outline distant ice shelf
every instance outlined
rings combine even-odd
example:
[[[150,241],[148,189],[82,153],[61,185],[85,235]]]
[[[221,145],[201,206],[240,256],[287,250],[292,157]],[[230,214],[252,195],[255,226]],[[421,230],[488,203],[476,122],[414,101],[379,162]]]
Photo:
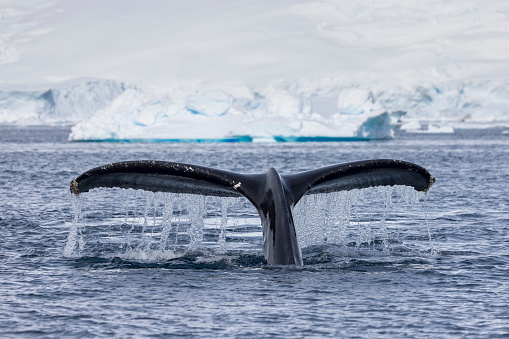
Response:
[[[22,125],[72,125],[69,141],[173,142],[292,142],[315,141],[354,141],[392,138],[397,128],[416,133],[451,133],[465,123],[470,126],[507,125],[509,120],[509,83],[489,81],[465,82],[452,82],[414,87],[390,87],[374,84],[370,87],[355,85],[346,86],[327,79],[281,81],[258,86],[239,85],[207,90],[178,87],[146,87],[109,80],[93,79],[78,79],[48,88],[23,90],[9,88],[0,90],[0,123]]]
[[[8,87],[0,88],[0,124],[27,125],[73,125],[90,117],[98,111],[107,107],[117,97],[125,91],[125,85],[116,81],[95,79],[78,79],[57,84],[51,87]]]

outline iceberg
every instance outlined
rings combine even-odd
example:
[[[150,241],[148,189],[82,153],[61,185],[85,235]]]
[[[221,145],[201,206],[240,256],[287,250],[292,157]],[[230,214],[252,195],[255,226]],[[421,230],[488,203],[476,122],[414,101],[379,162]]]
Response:
[[[337,94],[332,105],[317,105],[320,100],[317,90],[307,93],[279,85],[273,84],[267,87],[255,89],[246,87],[234,88],[229,92],[222,90],[201,91],[188,95],[178,88],[171,91],[154,91],[132,87],[127,89],[113,100],[110,105],[98,111],[89,118],[73,126],[69,137],[71,141],[258,141],[313,141],[336,140],[364,140],[392,138],[400,113],[389,113],[375,105],[370,92],[364,92],[364,98],[358,88],[355,92],[357,97],[363,98],[358,100],[355,114],[341,111],[342,102]],[[330,92],[325,100],[332,100]]]
[[[189,112],[197,114],[202,114],[209,117],[212,117],[224,115],[232,106],[232,100],[231,96],[223,91],[217,90],[213,91],[207,92],[201,95],[195,95],[191,96],[186,99],[186,108]]]
[[[482,128],[509,125],[509,9],[507,1],[495,0],[478,5],[462,0],[433,0],[425,2],[371,2],[324,0],[283,0],[269,3],[244,0],[225,0],[218,3],[205,0],[134,2],[89,0],[80,2],[28,0],[6,2],[0,8],[0,123],[23,125],[72,125],[69,140],[210,141],[255,141],[362,140],[391,138],[397,128],[416,133],[450,133],[459,128]]]
[[[392,138],[399,127],[409,133],[452,133],[459,128],[484,128],[498,126],[509,126],[509,81],[482,81],[450,82],[415,87],[403,86],[361,85],[345,86],[338,80],[324,79],[281,81],[255,86],[244,85],[226,86],[219,89],[204,89],[198,86],[185,88],[177,85],[166,87],[131,85],[113,80],[95,79],[79,79],[54,85],[49,88],[27,89],[0,89],[0,123],[23,125],[72,125],[69,140],[74,141],[313,141],[367,140]]]
[[[189,94],[179,87],[168,90],[154,90],[131,87],[116,97],[109,105],[75,125],[72,130],[68,140],[77,141],[119,140],[128,141],[325,141],[386,139],[394,137],[394,131],[399,128],[410,133],[453,133],[456,128],[480,128],[509,125],[509,82],[482,81],[450,82],[412,88],[405,86],[388,87],[377,85],[368,87],[358,86],[346,86],[316,79],[311,82],[306,80],[295,80],[291,82],[279,82],[257,87],[239,86],[219,90],[199,91]]]

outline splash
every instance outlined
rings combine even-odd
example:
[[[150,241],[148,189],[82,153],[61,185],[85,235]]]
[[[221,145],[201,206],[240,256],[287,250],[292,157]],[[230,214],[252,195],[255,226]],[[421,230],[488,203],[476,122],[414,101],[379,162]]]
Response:
[[[64,249],[64,256],[71,256],[75,251],[77,247],[81,250],[84,248],[84,242],[83,237],[80,226],[83,217],[82,212],[82,203],[81,196],[77,195],[73,195],[73,209],[74,215],[72,223],[69,232],[65,248]]]
[[[323,194],[305,195],[293,210],[298,238],[302,248],[318,245],[333,244],[341,246],[352,246],[359,248],[371,250],[376,248],[385,251],[389,251],[391,243],[401,243],[400,226],[405,227],[405,234],[408,238],[408,228],[423,218],[431,244],[431,231],[425,211],[418,211],[418,202],[424,199],[425,194],[407,186],[379,187]],[[422,223],[418,224],[417,231],[422,233]],[[394,208],[397,202],[398,208]]]
[[[262,247],[262,228],[256,209],[244,198],[211,197],[198,195],[148,192],[129,189],[99,189],[74,198],[74,216],[64,251],[64,256],[81,255],[109,255],[138,260],[169,260],[186,253],[199,251],[224,255],[232,251],[260,251]],[[424,225],[433,253],[432,234],[425,209],[423,218],[419,214],[423,211],[415,208],[425,195],[409,187],[398,186],[394,187],[381,187],[324,194],[305,195],[293,210],[294,219],[298,238],[302,249],[317,245],[335,245],[345,249],[390,251],[392,243],[398,244],[412,237],[408,231],[411,227],[421,233]]]
[[[228,199],[222,196],[221,201],[221,217],[220,232],[218,241],[219,249],[220,252],[224,253],[226,249],[226,238],[225,229],[227,225],[228,217]]]
[[[116,256],[140,260],[172,258],[183,252],[208,250],[210,249],[219,254],[228,252],[230,243],[233,249],[243,245],[250,246],[243,238],[261,235],[261,227],[256,210],[245,198],[208,197],[199,195],[147,192],[138,190],[110,189],[99,189],[84,195],[75,196],[73,204],[74,215],[64,252],[64,256],[83,255],[94,255],[109,252]]]

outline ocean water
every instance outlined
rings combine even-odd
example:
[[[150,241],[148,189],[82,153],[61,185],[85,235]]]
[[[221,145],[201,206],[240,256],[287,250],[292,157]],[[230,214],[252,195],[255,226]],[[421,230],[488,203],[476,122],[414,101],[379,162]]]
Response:
[[[270,144],[236,143],[230,144],[68,143],[68,128],[24,128],[0,126],[0,337],[85,337],[106,336],[131,337],[402,337],[509,337],[509,184],[509,134],[501,128],[478,131],[464,130],[442,135],[398,133],[396,140],[376,142],[286,143]],[[69,192],[70,181],[86,170],[109,162],[149,159],[191,163],[246,173],[264,172],[271,166],[285,174],[337,163],[374,158],[396,158],[417,163],[428,169],[437,180],[425,198],[401,189],[374,189],[324,196],[309,196],[294,210],[305,265],[301,267],[263,266],[261,228],[254,209],[241,199],[208,198],[115,189],[99,189],[83,194],[78,202]]]

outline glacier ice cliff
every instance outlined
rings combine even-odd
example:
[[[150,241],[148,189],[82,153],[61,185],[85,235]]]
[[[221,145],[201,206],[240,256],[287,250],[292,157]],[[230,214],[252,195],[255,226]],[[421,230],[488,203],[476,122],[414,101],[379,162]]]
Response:
[[[33,89],[0,89],[0,123],[5,124],[28,125],[65,125],[74,124],[88,118],[96,112],[107,107],[117,97],[125,90],[125,84],[110,80],[82,80],[78,80],[57,85],[51,88]]]
[[[236,85],[217,89],[184,89],[178,86],[162,87],[145,87],[126,84],[111,80],[87,79],[64,83],[50,88],[31,90],[0,90],[0,123],[34,125],[73,125],[69,139],[73,141],[296,141],[323,140],[363,140],[392,138],[396,127],[412,132],[451,133],[455,128],[509,125],[509,83],[493,81],[450,82],[423,86],[346,86],[329,79],[282,81],[259,86]]]

